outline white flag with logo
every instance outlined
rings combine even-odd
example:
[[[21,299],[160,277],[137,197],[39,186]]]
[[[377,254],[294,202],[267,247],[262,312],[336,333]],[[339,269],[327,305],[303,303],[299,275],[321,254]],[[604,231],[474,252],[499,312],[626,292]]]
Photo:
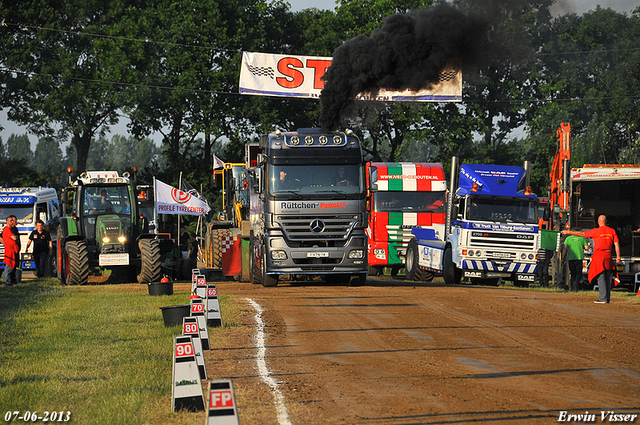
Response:
[[[225,164],[224,162],[215,155],[213,155],[213,169],[224,168]]]
[[[180,190],[158,180],[154,179],[155,197],[155,206],[158,214],[172,214],[195,215],[202,215],[206,214],[208,208],[206,203],[189,193]]]

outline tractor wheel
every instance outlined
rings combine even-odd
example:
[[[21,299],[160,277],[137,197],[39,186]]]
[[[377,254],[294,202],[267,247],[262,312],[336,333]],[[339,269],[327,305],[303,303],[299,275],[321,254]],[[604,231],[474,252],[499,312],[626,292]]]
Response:
[[[66,284],[66,276],[67,276],[65,263],[64,261],[66,256],[65,251],[64,244],[64,240],[61,227],[59,225],[57,233],[56,259],[56,275],[61,285]]]
[[[65,251],[66,253],[65,258],[66,282],[70,285],[84,285],[88,283],[89,267],[89,262],[87,246],[85,241],[77,240],[66,242]]]
[[[158,240],[152,239],[141,239],[139,242],[139,246],[141,258],[141,267],[140,272],[137,276],[138,283],[159,282],[161,275],[161,267],[160,244]]]
[[[444,252],[443,259],[443,277],[446,284],[459,284],[461,280],[462,275],[462,271],[453,263],[452,258],[452,250],[450,247],[446,247]]]
[[[222,237],[230,235],[229,229],[213,229],[213,268],[222,269]]]
[[[419,268],[418,261],[419,256],[417,239],[413,238],[409,242],[406,253],[405,265],[406,279],[412,281],[416,281],[431,282],[434,277],[434,273],[425,271]]]

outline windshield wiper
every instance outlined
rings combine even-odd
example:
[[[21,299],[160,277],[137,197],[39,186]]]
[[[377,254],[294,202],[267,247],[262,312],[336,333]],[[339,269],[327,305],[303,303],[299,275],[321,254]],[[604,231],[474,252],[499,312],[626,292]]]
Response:
[[[336,195],[338,197],[334,196],[331,198],[342,198],[347,199],[348,196],[354,194],[349,194],[333,189],[335,190],[325,190],[315,191],[316,194],[323,193],[332,193]]]
[[[289,196],[289,199],[302,199],[303,197],[298,191],[288,190],[282,190],[284,191],[279,191],[274,194],[275,196],[279,196],[287,193],[294,196]]]

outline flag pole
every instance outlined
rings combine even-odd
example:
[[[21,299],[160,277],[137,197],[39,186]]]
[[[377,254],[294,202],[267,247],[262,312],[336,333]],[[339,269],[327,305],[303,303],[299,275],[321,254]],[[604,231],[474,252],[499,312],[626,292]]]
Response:
[[[181,244],[180,237],[180,222],[181,214],[177,214],[177,232],[178,238],[177,236],[178,243],[178,247],[180,251],[182,256]],[[182,171],[180,172],[179,183],[179,190],[182,190]]]

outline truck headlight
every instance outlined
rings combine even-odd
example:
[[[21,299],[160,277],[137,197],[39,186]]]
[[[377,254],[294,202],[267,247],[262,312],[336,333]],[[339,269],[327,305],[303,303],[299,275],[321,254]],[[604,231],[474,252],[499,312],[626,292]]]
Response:
[[[108,244],[110,242],[110,238],[106,236],[105,235],[102,239],[102,241],[104,244]]]
[[[374,249],[373,252],[375,255],[380,255],[385,254],[385,250],[383,249]]]
[[[348,258],[351,259],[360,259],[364,258],[364,250],[357,249],[359,250],[351,250],[348,255]]]
[[[521,253],[520,259],[521,258],[523,260],[527,259],[526,258],[526,253]]]
[[[535,256],[534,254],[530,253],[529,255],[528,253],[528,258],[529,260],[533,260]]]
[[[119,236],[118,239],[119,242],[123,244],[126,242],[126,236]]]
[[[271,258],[274,260],[283,260],[287,259],[287,256],[285,251],[281,250],[273,250],[275,251],[271,251]]]

